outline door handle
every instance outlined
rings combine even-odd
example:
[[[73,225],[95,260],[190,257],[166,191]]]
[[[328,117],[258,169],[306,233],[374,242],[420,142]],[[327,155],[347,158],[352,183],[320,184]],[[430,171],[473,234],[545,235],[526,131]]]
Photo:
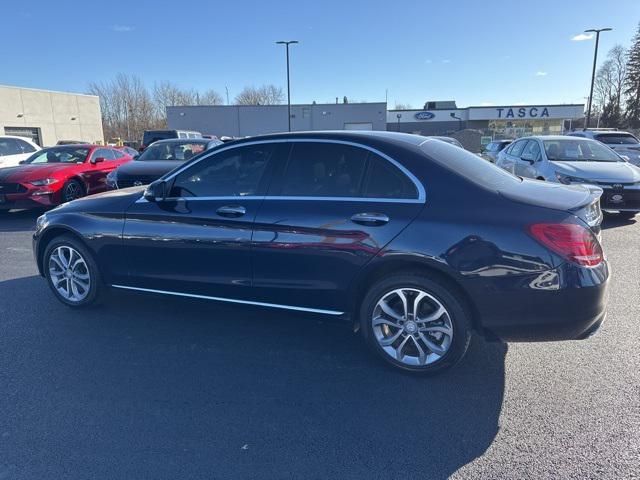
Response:
[[[226,206],[219,207],[216,211],[216,213],[221,216],[235,218],[243,216],[246,212],[246,208],[242,206],[236,205],[230,205]]]
[[[383,225],[388,223],[390,219],[387,215],[380,213],[357,213],[352,216],[351,219],[354,223],[356,223],[368,226],[378,226]]]

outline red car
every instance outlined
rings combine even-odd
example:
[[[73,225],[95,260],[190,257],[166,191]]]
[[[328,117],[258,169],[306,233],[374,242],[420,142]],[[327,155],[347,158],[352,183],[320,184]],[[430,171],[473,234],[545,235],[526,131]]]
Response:
[[[85,144],[52,147],[39,150],[15,167],[0,168],[0,213],[5,213],[12,209],[46,208],[70,201],[83,196],[105,191],[107,174],[133,158],[122,151],[111,147]]]

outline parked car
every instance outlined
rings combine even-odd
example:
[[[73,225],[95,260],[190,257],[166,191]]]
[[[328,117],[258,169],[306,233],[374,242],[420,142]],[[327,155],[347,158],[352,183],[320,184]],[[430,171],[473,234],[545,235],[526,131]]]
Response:
[[[61,146],[66,145],[84,145],[88,143],[86,141],[76,140],[58,140],[56,144],[57,145]]]
[[[168,172],[190,160],[195,156],[222,143],[218,140],[200,139],[183,140],[179,139],[157,141],[136,157],[134,162],[129,163],[110,173],[107,178],[108,189],[124,188],[149,184]]]
[[[0,138],[0,168],[9,167],[17,165],[23,160],[27,159],[33,153],[41,149],[41,147],[36,144],[31,140],[23,137],[3,135]]]
[[[22,209],[51,207],[86,195],[106,191],[106,176],[110,171],[131,160],[130,156],[119,150],[113,148],[87,144],[81,145],[57,146],[39,150],[15,167],[0,169],[0,213],[6,213],[12,209]]]
[[[440,140],[460,148],[464,148],[460,142],[456,139],[451,137],[441,136],[430,136],[429,138]]]
[[[135,149],[131,147],[127,146],[117,146],[113,148],[115,148],[122,151],[133,158],[138,156],[139,152]]]
[[[499,154],[496,164],[501,167],[519,176],[565,184],[585,184],[596,185],[604,190],[601,200],[601,209],[608,212],[617,212],[624,217],[631,218],[640,211],[640,169],[622,159],[617,153],[598,141],[568,136],[535,136],[519,139]]]
[[[289,310],[341,320],[358,328],[373,351],[395,367],[418,373],[434,373],[457,363],[467,351],[472,329],[489,338],[516,341],[583,339],[596,332],[604,317],[608,267],[596,234],[601,217],[598,207],[599,188],[523,180],[466,151],[438,140],[394,132],[345,132],[279,133],[225,144],[172,171],[147,187],[112,192],[74,201],[39,217],[33,243],[38,269],[59,301],[74,308],[90,305],[108,288]]]
[[[572,136],[590,138],[604,143],[631,163],[640,167],[640,140],[631,133],[613,130],[588,130],[576,131],[566,134]]]
[[[502,139],[504,140],[496,140],[492,141],[482,148],[480,154],[481,157],[495,164],[498,154],[505,148],[512,143],[513,140]]]
[[[142,142],[139,151],[142,152],[150,145],[158,140],[171,139],[187,139],[202,138],[202,134],[196,131],[178,130],[149,130],[144,132]]]

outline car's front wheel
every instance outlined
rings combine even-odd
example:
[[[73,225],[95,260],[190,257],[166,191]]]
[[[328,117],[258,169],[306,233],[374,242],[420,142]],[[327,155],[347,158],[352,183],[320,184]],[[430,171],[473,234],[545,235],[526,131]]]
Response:
[[[91,305],[97,301],[103,289],[98,268],[90,252],[80,241],[71,236],[63,235],[52,240],[46,247],[43,258],[43,271],[50,287],[57,299],[66,305],[74,307],[83,307]]]
[[[68,202],[84,196],[85,192],[83,185],[77,180],[72,179],[64,184],[62,195],[63,202]]]
[[[375,284],[364,298],[360,311],[360,325],[362,333],[369,347],[383,359],[394,366],[414,373],[433,374],[453,366],[460,361],[466,352],[470,341],[470,319],[458,292],[445,282],[439,282],[418,274],[394,275]]]

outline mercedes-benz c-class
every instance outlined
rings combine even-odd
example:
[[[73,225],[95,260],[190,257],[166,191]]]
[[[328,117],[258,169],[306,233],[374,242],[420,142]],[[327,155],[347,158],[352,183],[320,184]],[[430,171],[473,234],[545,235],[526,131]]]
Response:
[[[586,186],[569,186],[520,178],[464,150],[436,139],[391,132],[317,132],[268,135],[230,142],[205,152],[146,187],[119,190],[72,201],[38,218],[33,247],[39,270],[60,302],[73,307],[85,307],[99,301],[107,288],[164,296],[175,296],[303,312],[307,317],[326,316],[352,325],[381,359],[410,372],[433,373],[456,364],[465,354],[473,331],[492,340],[525,341],[583,339],[595,332],[604,319],[608,267],[599,240],[601,188]]]

